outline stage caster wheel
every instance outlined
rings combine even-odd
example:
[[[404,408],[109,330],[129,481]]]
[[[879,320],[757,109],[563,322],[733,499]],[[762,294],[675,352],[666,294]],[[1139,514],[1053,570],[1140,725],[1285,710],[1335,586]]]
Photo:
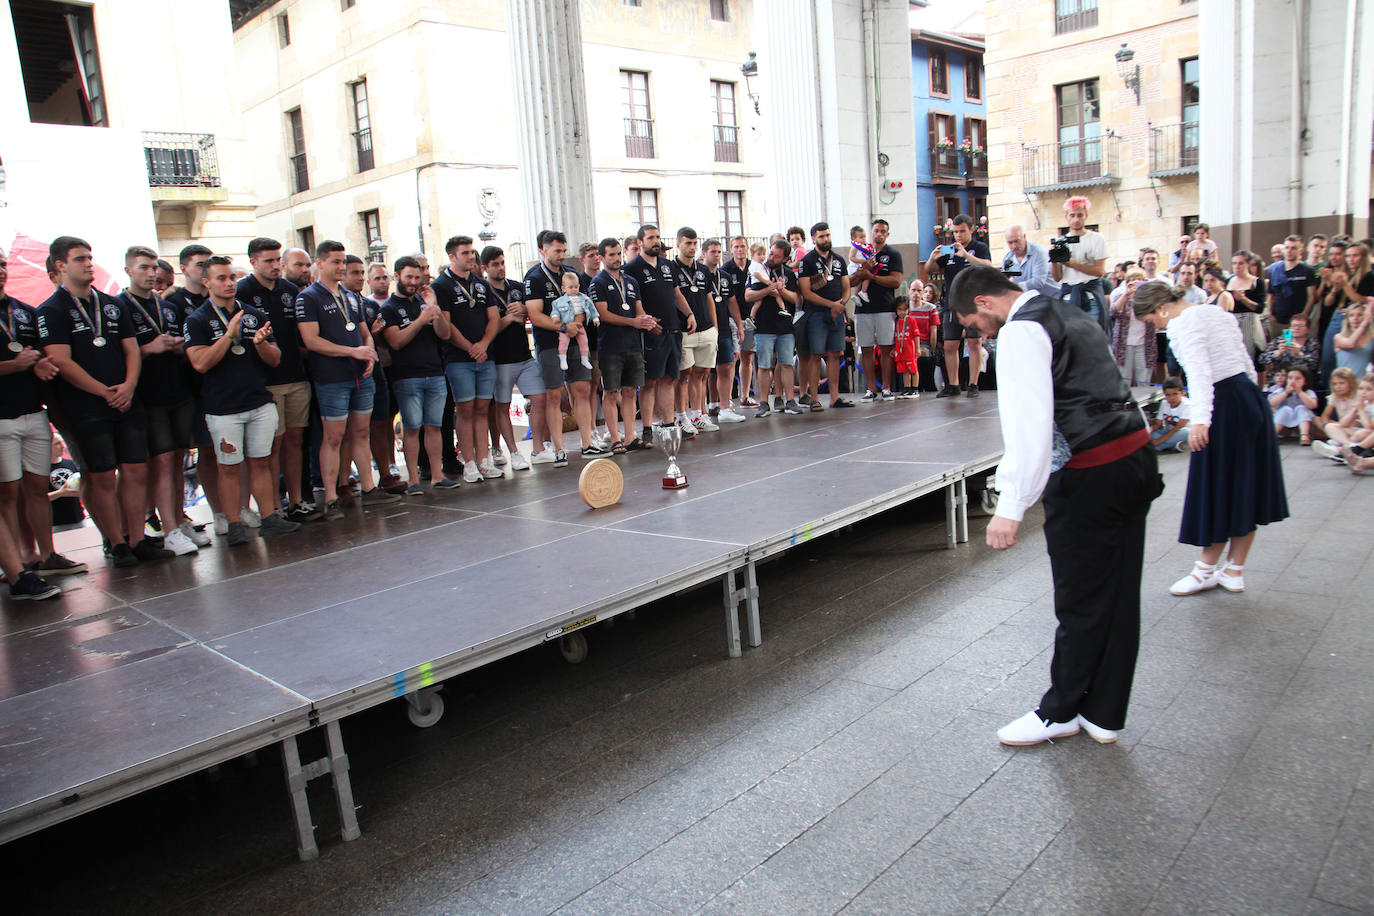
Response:
[[[584,635],[580,633],[573,633],[559,638],[559,649],[565,661],[570,664],[578,664],[584,661],[588,655],[588,644]]]
[[[425,728],[431,727],[439,722],[444,712],[444,701],[435,688],[428,688],[407,696],[408,716],[411,723],[416,727]]]
[[[982,509],[989,515],[995,515],[998,501],[998,492],[989,488],[982,490],[980,500]]]

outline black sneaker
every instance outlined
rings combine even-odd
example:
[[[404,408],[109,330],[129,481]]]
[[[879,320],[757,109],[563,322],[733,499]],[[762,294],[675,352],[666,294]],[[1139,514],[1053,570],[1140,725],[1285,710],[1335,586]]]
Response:
[[[772,412],[772,411],[766,402],[760,404],[755,414],[755,418],[763,418],[769,416]]]
[[[138,565],[139,561],[132,548],[125,541],[111,546],[109,554],[116,568],[126,568]]]
[[[374,486],[372,489],[362,492],[359,498],[362,505],[366,506],[383,505],[401,501],[401,497],[388,492],[379,486]]]
[[[861,396],[860,400],[864,402],[871,402],[882,399],[880,394],[875,394],[873,390],[868,390]]]
[[[289,509],[286,515],[287,520],[296,523],[311,521],[321,518],[324,513],[313,504],[308,504],[303,502]]]
[[[227,543],[230,547],[239,546],[249,543],[252,538],[250,531],[242,522],[235,521],[228,524]]]
[[[788,400],[785,404],[782,409],[786,413],[796,415],[801,414],[805,412],[801,406],[794,400]]]
[[[956,397],[961,393],[958,387],[950,385],[946,385],[936,395],[937,399],[940,398]]]
[[[33,572],[27,570],[20,573],[16,581],[9,586],[9,593],[12,600],[42,600],[54,597],[61,593],[62,588],[50,584]]]
[[[555,459],[553,463],[554,467],[566,467],[568,463],[567,455],[565,450],[560,449],[555,452]]]
[[[175,553],[160,546],[150,538],[145,538],[132,548],[133,555],[141,562],[148,562],[171,559],[175,557]]]
[[[808,394],[803,394],[799,400],[799,404],[804,407],[809,407],[812,402],[812,397]]]
[[[773,405],[773,411],[782,411],[784,408],[784,399],[780,396],[774,398]]]
[[[581,456],[584,458],[593,458],[603,456],[610,454],[610,450],[594,444],[581,450]]]
[[[329,521],[335,521],[342,520],[345,516],[340,504],[340,502],[337,498],[326,503],[323,515],[324,520]]]
[[[970,384],[965,392],[965,396],[969,398],[975,398],[979,397],[979,387],[975,384]]]
[[[45,559],[38,561],[31,569],[40,576],[47,577],[85,573],[88,568],[86,564],[74,562],[60,554],[53,552]]]
[[[280,513],[273,513],[262,518],[259,534],[261,538],[269,538],[277,535],[293,533],[300,529],[301,524],[284,518]]]

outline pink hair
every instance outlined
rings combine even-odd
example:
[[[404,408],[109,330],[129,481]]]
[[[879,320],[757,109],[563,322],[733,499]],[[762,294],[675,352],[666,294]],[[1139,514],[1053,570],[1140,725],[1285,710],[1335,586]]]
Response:
[[[1064,205],[1064,210],[1067,213],[1080,208],[1086,212],[1090,209],[1090,202],[1086,196],[1074,196],[1067,199]]]

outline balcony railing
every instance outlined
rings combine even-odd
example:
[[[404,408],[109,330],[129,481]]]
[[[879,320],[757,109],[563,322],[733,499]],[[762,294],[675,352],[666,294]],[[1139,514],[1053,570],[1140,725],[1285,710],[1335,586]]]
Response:
[[[986,187],[988,179],[988,161],[986,153],[978,153],[969,151],[963,153],[967,166],[967,178],[970,184]]]
[[[962,184],[965,180],[965,175],[960,163],[960,153],[956,147],[937,147],[930,149],[930,169],[932,183],[941,184]]]
[[[624,118],[625,134],[626,156],[633,158],[654,158],[653,120],[645,118]]]
[[[371,132],[369,127],[353,133],[356,148],[358,171],[363,172],[373,169],[375,164]]]
[[[291,164],[294,177],[294,188],[293,193],[301,193],[309,189],[308,170],[305,153],[301,152],[290,157]]]
[[[143,143],[150,187],[217,188],[221,185],[214,134],[158,132],[143,132]]]
[[[1055,0],[1056,11],[1055,22],[1055,31],[1056,35],[1093,27],[1098,24],[1098,0]]]
[[[1149,178],[1160,178],[1197,173],[1199,169],[1200,133],[1198,123],[1194,121],[1162,125],[1152,125],[1149,130]]]
[[[739,163],[738,126],[715,124],[714,131],[715,161]]]
[[[1022,146],[1022,169],[1023,187],[1027,193],[1047,193],[1081,187],[1115,185],[1121,182],[1119,171],[1119,138],[1109,135],[1057,143]]]

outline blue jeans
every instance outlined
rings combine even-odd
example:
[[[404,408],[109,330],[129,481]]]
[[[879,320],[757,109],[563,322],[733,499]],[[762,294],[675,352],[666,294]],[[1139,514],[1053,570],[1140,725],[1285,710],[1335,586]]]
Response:
[[[845,326],[845,316],[843,312],[832,318],[828,310],[815,310],[806,312],[805,323],[809,352],[814,355],[842,352],[844,348]]]
[[[441,427],[444,419],[444,410],[447,393],[443,376],[394,379],[393,387],[404,430],[414,430],[426,426]]]
[[[793,334],[766,334],[755,332],[755,342],[759,370],[770,370],[774,368],[775,362],[791,367],[794,360],[794,346],[795,340]]]
[[[1167,436],[1165,429],[1157,430],[1151,433],[1151,442],[1159,452],[1173,451],[1180,442],[1186,442],[1189,434],[1189,426],[1185,426]]]
[[[327,421],[347,420],[350,413],[361,413],[370,414],[373,408],[375,389],[375,382],[370,377],[356,380],[327,383],[316,383],[314,387],[319,408],[321,419]]]
[[[445,374],[455,403],[463,403],[478,399],[490,400],[494,393],[497,373],[496,364],[489,359],[483,363],[469,362],[449,362],[445,368]]]

